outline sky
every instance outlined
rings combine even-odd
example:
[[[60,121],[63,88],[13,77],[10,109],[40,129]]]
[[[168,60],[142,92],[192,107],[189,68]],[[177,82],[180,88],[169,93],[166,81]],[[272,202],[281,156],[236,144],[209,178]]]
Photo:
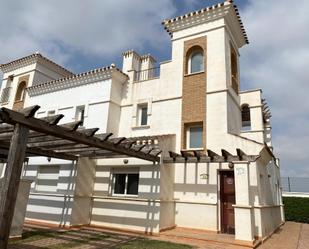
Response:
[[[153,1],[145,0],[43,0],[0,0],[0,63],[4,63],[20,57],[39,52],[76,73],[81,72],[115,63],[118,67],[122,67],[122,52],[133,48],[141,54],[151,53],[158,61],[170,60],[171,50],[170,37],[161,25],[161,21],[195,10],[212,5],[223,0],[157,0]],[[309,176],[309,34],[308,30],[309,20],[309,0],[297,0],[297,4],[290,0],[235,0],[234,3],[239,7],[241,17],[247,32],[250,44],[240,49],[240,62],[241,86],[242,90],[261,88],[272,112],[272,120],[273,144],[276,154],[280,159],[283,176]]]

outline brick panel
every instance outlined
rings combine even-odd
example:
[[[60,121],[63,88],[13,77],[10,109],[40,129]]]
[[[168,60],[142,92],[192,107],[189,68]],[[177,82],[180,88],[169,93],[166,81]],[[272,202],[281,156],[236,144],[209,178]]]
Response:
[[[206,66],[207,47],[206,46],[207,42],[206,36],[201,37],[190,40],[184,42],[184,56],[183,61],[184,65],[182,93],[182,134],[181,138],[182,148],[186,149],[186,127],[191,124],[203,123],[203,146],[206,150],[206,82],[206,75],[207,65]],[[188,74],[188,61],[191,54],[200,47],[204,52],[204,66],[205,70],[202,72],[192,74]]]

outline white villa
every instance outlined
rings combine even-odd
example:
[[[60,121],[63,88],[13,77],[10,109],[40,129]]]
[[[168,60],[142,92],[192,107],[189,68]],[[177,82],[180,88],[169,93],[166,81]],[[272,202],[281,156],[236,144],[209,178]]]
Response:
[[[240,91],[239,62],[240,48],[249,43],[236,6],[231,0],[162,22],[171,39],[172,49],[171,60],[158,63],[152,55],[140,55],[133,50],[124,52],[122,69],[118,69],[114,64],[87,72],[75,74],[38,53],[0,65],[3,75],[0,106],[16,110],[33,105],[41,106],[36,116],[40,118],[57,114],[64,114],[63,123],[81,120],[84,128],[100,127],[97,134],[113,133],[112,137],[128,137],[135,143],[162,150],[160,163],[154,163],[135,158],[93,153],[90,157],[84,157],[81,151],[79,161],[70,161],[41,157],[30,158],[24,165],[22,179],[32,180],[26,214],[27,221],[68,227],[86,225],[150,233],[158,233],[163,230],[179,227],[234,234],[236,240],[252,243],[268,236],[284,222],[281,192],[279,160],[275,157],[271,141],[270,113],[260,89]],[[0,167],[0,177],[6,167]],[[62,146],[61,151],[67,150]]]

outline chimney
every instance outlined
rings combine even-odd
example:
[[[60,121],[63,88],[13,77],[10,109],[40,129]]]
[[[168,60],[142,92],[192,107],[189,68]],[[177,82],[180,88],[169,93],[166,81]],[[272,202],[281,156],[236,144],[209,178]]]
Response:
[[[127,73],[132,70],[139,71],[141,70],[141,58],[139,54],[133,50],[130,50],[123,53],[123,67],[122,71],[125,73]]]

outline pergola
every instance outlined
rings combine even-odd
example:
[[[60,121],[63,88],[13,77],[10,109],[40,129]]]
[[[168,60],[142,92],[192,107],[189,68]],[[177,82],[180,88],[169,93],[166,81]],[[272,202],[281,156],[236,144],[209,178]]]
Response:
[[[13,217],[23,163],[26,157],[43,156],[51,158],[56,158],[68,160],[76,160],[80,157],[100,158],[104,157],[125,156],[138,158],[156,163],[160,162],[160,150],[156,148],[148,147],[144,144],[137,145],[134,140],[123,137],[115,138],[111,138],[112,133],[107,133],[96,135],[94,134],[100,129],[96,128],[85,129],[78,127],[83,123],[79,121],[58,125],[59,121],[64,117],[62,114],[50,116],[38,119],[33,117],[40,106],[34,106],[25,108],[18,112],[5,108],[0,108],[0,156],[1,162],[7,163],[0,191],[0,248],[3,249],[7,248],[8,240]]]

